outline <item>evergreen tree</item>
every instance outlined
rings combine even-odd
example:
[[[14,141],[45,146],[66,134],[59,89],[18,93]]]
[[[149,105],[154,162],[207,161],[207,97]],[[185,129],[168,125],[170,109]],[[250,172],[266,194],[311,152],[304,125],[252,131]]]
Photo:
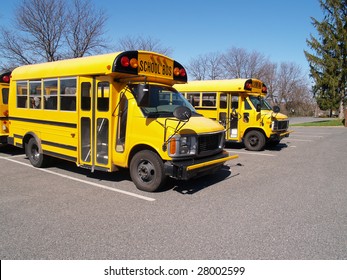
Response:
[[[319,21],[311,17],[313,26],[316,28],[319,35],[318,39],[311,34],[307,44],[316,54],[311,54],[305,51],[305,55],[310,65],[310,73],[315,83],[313,87],[313,91],[320,109],[325,110],[339,110],[341,119],[343,116],[343,105],[346,105],[347,69],[347,61],[346,57],[347,53],[347,0],[319,0],[324,16],[323,20]]]

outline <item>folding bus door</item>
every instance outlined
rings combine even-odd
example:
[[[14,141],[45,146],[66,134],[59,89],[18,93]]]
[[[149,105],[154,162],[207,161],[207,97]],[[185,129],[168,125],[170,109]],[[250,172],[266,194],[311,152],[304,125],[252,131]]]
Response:
[[[111,98],[110,84],[106,77],[104,81],[103,79],[91,78],[80,78],[80,114],[79,118],[80,140],[80,149],[79,153],[80,159],[80,165],[91,168],[92,169],[109,170],[111,165],[110,158],[109,140],[110,134],[110,121],[109,117],[110,107],[110,96]]]

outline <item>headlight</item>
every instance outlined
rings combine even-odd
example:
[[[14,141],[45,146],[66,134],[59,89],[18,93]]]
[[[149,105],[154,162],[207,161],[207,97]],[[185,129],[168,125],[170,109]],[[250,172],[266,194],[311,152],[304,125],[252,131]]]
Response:
[[[194,155],[196,154],[197,139],[196,136],[188,136],[174,135],[170,140],[168,144],[168,155],[171,157],[181,157],[185,156]]]

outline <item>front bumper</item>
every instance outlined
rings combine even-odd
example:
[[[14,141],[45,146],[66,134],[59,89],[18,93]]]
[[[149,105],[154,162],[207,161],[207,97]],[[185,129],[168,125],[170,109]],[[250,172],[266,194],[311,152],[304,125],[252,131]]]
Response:
[[[293,132],[294,131],[286,131],[284,132],[273,134],[270,135],[270,140],[274,141],[278,140],[278,141],[284,138],[285,137],[289,137],[289,134]]]
[[[219,154],[208,157],[197,159],[193,159],[177,161],[167,161],[164,166],[165,170],[165,174],[173,178],[183,180],[187,180],[194,177],[204,174],[203,175],[216,172],[225,162],[233,159],[238,158],[238,155],[229,155],[228,151],[224,151]]]

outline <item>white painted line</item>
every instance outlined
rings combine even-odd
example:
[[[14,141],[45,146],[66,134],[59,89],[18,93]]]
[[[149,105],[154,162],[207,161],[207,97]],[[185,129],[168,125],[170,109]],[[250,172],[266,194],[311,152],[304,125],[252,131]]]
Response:
[[[12,162],[26,166],[42,172],[44,172],[58,176],[75,181],[94,186],[100,188],[120,193],[130,196],[134,197],[148,201],[155,201],[155,199],[153,198],[148,197],[140,195],[130,192],[106,186],[96,183],[76,178],[66,175],[61,174],[50,170],[40,168],[36,168],[30,164],[24,163],[14,160],[10,158],[0,156],[0,159],[4,159]]]
[[[332,133],[317,132],[316,134],[308,134],[304,132],[294,132],[290,135],[300,134],[309,135],[322,135],[320,134],[325,135],[331,135]]]
[[[277,155],[263,153],[259,152],[250,152],[234,151],[234,150],[232,151],[236,153],[234,154],[240,154],[238,153],[245,154],[253,155],[262,156],[267,156],[274,157]],[[226,149],[229,150],[231,149]]]
[[[311,142],[315,142],[313,140],[303,139],[291,138],[285,141],[291,142],[292,140],[295,141]]]
[[[307,138],[313,137],[318,138],[322,138],[325,136],[319,135],[299,135],[299,137],[309,137]]]

